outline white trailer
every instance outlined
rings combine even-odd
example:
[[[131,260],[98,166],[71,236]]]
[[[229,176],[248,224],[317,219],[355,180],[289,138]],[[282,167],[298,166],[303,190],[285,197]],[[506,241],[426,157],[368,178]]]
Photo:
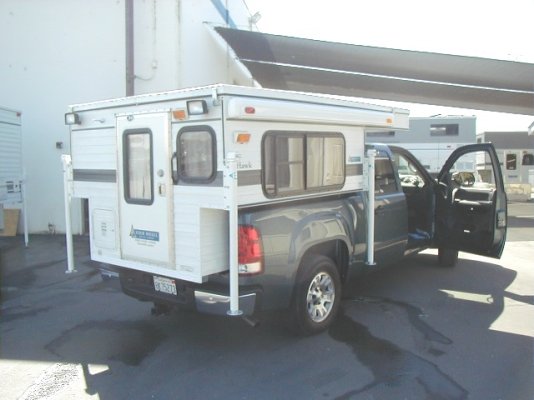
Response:
[[[237,247],[238,211],[247,207],[263,207],[284,202],[284,191],[291,195],[292,201],[330,194],[334,191],[340,194],[364,190],[364,131],[368,128],[406,129],[408,125],[408,111],[399,109],[376,106],[324,96],[223,85],[205,87],[131,97],[71,106],[65,120],[70,127],[72,163],[65,159],[67,196],[89,199],[90,247],[92,260],[153,274],[155,289],[168,290],[172,279],[201,283],[206,281],[208,276],[230,270],[230,313],[237,313],[237,273],[254,272],[254,262],[238,266]],[[327,140],[330,147],[326,155],[315,163],[317,169],[321,163],[330,165],[329,171],[342,171],[343,178],[335,173],[319,177],[314,190],[298,192],[303,178],[294,173],[282,187],[269,184],[277,172],[262,167],[262,146],[273,146],[273,158],[277,148],[266,133],[272,130],[303,133],[327,132],[313,143],[322,147]],[[291,149],[293,138],[286,138],[286,149],[295,154]],[[275,238],[262,245],[276,247]],[[286,169],[292,169],[296,159],[286,164]],[[345,150],[339,151],[342,142]]]
[[[22,148],[21,112],[0,106],[0,233],[4,230],[5,226],[4,215],[4,209],[22,209],[23,227],[26,245],[28,244],[26,207],[24,191],[24,183]]]
[[[378,142],[400,146],[408,150],[415,155],[432,176],[436,176],[453,151],[462,146],[476,142],[476,116],[446,116],[441,115],[429,117],[411,117],[409,131],[397,131],[391,130],[385,131],[373,129],[367,132],[367,141],[372,142]],[[464,167],[475,171],[475,164],[474,159],[471,165]]]

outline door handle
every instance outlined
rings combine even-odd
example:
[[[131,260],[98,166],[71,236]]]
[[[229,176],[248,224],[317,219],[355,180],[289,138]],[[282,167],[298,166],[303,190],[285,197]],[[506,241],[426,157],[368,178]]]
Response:
[[[177,156],[176,152],[174,152],[171,158],[171,172],[173,184],[175,184],[175,186],[178,182],[178,171],[177,160]]]
[[[160,196],[165,197],[166,195],[166,185],[162,183],[158,185],[158,192]]]

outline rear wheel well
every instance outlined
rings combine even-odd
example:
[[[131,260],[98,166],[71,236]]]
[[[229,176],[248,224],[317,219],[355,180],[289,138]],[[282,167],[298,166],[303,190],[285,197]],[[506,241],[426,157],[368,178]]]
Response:
[[[340,275],[341,281],[343,283],[347,277],[349,255],[346,243],[341,240],[334,240],[330,241],[324,242],[315,245],[306,250],[306,251],[301,258],[299,265],[299,269],[306,264],[306,259],[312,258],[315,255],[320,255],[328,257],[335,263]]]

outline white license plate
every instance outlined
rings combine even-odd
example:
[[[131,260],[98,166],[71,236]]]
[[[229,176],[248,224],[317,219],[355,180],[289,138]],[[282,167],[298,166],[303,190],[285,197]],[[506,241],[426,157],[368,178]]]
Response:
[[[154,284],[155,290],[164,293],[170,294],[177,295],[177,292],[175,280],[167,278],[162,277],[154,276]]]

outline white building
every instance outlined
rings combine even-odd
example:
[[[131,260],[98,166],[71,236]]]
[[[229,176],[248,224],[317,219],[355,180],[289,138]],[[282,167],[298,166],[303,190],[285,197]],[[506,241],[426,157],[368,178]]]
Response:
[[[214,83],[249,85],[254,84],[246,71],[238,66],[227,47],[211,35],[209,23],[250,30],[254,27],[244,0],[105,0],[99,1],[65,0],[1,0],[0,5],[0,46],[2,53],[0,64],[0,104],[20,110],[23,116],[24,152],[30,232],[64,231],[63,183],[60,154],[70,152],[69,136],[63,118],[69,104]],[[81,233],[84,229],[82,204],[74,204],[73,233]]]

